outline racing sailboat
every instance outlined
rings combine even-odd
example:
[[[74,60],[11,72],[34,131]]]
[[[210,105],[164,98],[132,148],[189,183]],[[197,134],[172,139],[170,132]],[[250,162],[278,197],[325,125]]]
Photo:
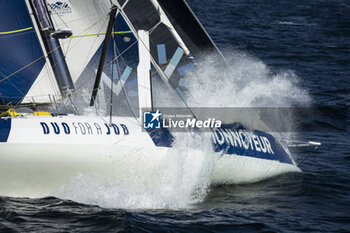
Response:
[[[96,173],[110,177],[119,172],[127,172],[128,168],[122,161],[126,158],[133,158],[130,163],[147,163],[147,159],[163,159],[177,141],[172,130],[159,128],[161,112],[157,109],[154,98],[154,85],[157,81],[187,109],[196,120],[197,117],[186,104],[186,77],[208,53],[215,55],[220,63],[225,64],[225,59],[184,0],[72,0],[68,1],[46,0],[13,0],[0,2],[0,50],[0,100],[2,107],[0,122],[0,195],[35,197],[46,196],[65,185],[76,175]],[[209,140],[197,139],[200,133],[187,130],[184,134],[188,137],[199,141],[201,147],[210,149],[216,160],[211,179],[213,184],[251,182],[286,172],[300,172],[287,149],[270,134],[259,131],[248,131],[240,124],[233,122],[222,127],[211,124]],[[152,169],[152,164],[146,164]]]

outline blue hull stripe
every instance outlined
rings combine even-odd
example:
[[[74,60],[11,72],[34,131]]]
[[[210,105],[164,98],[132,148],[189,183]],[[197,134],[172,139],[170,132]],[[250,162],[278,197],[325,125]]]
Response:
[[[233,154],[250,157],[269,160],[278,161],[284,163],[290,164],[294,164],[293,160],[280,143],[270,134],[260,131],[252,131],[246,130],[242,125],[236,124],[224,125],[222,128],[214,130],[214,138],[213,136],[214,151],[218,152],[222,152],[225,154]]]
[[[217,152],[228,155],[235,155],[248,157],[269,160],[281,162],[281,163],[294,164],[292,157],[288,154],[281,144],[270,134],[259,131],[248,132],[242,125],[235,123],[229,125],[225,125],[218,129],[213,130],[213,148],[215,152]],[[174,141],[174,138],[168,130],[162,129],[148,130],[147,131],[156,146],[165,147],[171,147]],[[251,133],[251,137],[243,136]]]
[[[7,142],[8,138],[11,128],[12,119],[10,118],[8,119],[0,119],[0,142]]]

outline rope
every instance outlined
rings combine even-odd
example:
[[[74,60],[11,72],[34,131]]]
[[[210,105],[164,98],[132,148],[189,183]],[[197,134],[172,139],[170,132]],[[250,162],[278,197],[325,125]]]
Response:
[[[29,27],[27,28],[16,30],[4,32],[0,32],[0,35],[3,35],[16,33],[26,31],[33,29],[33,27]]]
[[[107,14],[92,25],[86,29],[84,30],[78,35],[71,36],[70,38],[75,38],[93,36],[97,36],[107,34],[104,32],[100,33],[82,34],[83,33],[87,31],[94,26],[107,17],[110,14]],[[4,81],[9,78],[40,60],[45,57],[45,55],[41,57],[32,62],[11,74],[4,78],[0,80],[0,83]],[[119,55],[119,56],[115,58],[104,67],[106,67],[113,63],[113,61],[118,59],[118,57],[120,57],[122,61],[126,66],[127,64],[123,58],[122,55],[124,53],[132,47],[135,43],[134,43],[124,51],[121,54],[117,46],[115,46],[116,49]],[[158,64],[162,70],[163,69],[166,68],[175,61],[177,57],[173,57],[170,59],[162,66]],[[8,34],[20,32],[25,31],[32,29],[32,27],[28,28],[7,32],[0,32],[0,36],[2,34]],[[124,87],[122,87],[122,91],[123,91],[127,101],[128,106],[131,108],[133,114],[135,115],[134,111],[132,109],[136,108],[131,106],[124,89]],[[132,33],[132,31],[120,31],[116,32],[113,32],[113,34],[123,34]],[[63,44],[64,45],[69,41],[65,42],[61,45],[54,49],[48,52],[47,55],[48,55],[57,49],[61,48]],[[78,88],[75,90],[78,90],[84,86],[88,83],[88,81],[92,80],[94,77],[91,78],[84,83]],[[69,97],[63,97],[56,102],[62,102]],[[42,105],[39,109],[45,108],[51,105],[52,104],[48,104],[46,105]],[[76,91],[73,96],[75,97],[79,96]],[[23,106],[32,106],[32,104],[28,104],[26,105],[20,105]],[[82,91],[80,95],[82,95],[87,94],[83,92]],[[184,52],[183,53],[178,55],[179,56],[183,56]],[[169,83],[173,86],[173,85],[170,81]],[[182,101],[187,105],[184,100]],[[177,92],[174,86],[175,92]],[[182,99],[181,95],[179,95],[181,99]]]
[[[74,35],[69,38],[87,37],[90,36],[94,36],[105,35],[106,33],[107,32],[103,32],[101,33],[94,33],[88,34],[78,35]],[[113,34],[123,34],[132,33],[132,31],[116,31],[118,32],[113,32]]]
[[[30,66],[42,59],[47,57],[44,55],[34,61],[23,67],[9,75],[4,78],[0,80],[0,83],[15,75],[16,74]],[[80,33],[78,34],[81,34],[87,31],[104,19],[110,14],[108,14],[106,15],[100,19],[95,23],[89,27],[84,30]],[[65,42],[61,45],[60,45],[47,53],[47,55],[51,54],[53,52],[58,49],[62,47],[62,45],[69,42],[68,40],[67,42]],[[23,30],[22,28],[21,30]]]

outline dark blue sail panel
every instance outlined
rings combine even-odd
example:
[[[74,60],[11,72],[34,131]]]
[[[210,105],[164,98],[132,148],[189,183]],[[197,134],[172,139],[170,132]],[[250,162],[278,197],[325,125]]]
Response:
[[[28,92],[37,77],[41,71],[45,64],[45,59],[41,59],[30,65],[28,65],[44,55],[42,50],[29,13],[24,0],[0,0],[0,104],[6,104],[11,103],[16,104],[20,102]],[[16,72],[16,71],[20,71],[9,77],[8,76]]]

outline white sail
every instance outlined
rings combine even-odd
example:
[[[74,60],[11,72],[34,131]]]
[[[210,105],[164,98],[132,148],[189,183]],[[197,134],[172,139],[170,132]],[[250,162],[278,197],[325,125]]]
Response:
[[[78,79],[88,63],[96,52],[103,42],[108,20],[108,16],[111,6],[110,0],[75,0],[59,2],[55,0],[48,0],[48,6],[51,11],[51,16],[56,30],[63,28],[68,28],[72,30],[73,34],[72,38],[60,40],[72,78],[74,82]]]
[[[48,8],[51,12],[51,18],[56,30],[67,28],[72,30],[73,36],[67,39],[60,39],[60,43],[64,53],[71,77],[77,88],[81,88],[82,82],[89,89],[94,79],[94,73],[83,74],[86,67],[96,55],[104,40],[104,35],[109,17],[108,17],[111,7],[111,0],[102,0],[98,1],[92,0],[77,0],[65,1],[47,0]],[[179,92],[177,81],[180,78],[176,69],[193,64],[188,58],[190,51],[182,39],[157,1],[156,0],[142,2],[151,10],[155,20],[145,27],[151,26],[147,30],[151,37],[151,46],[149,50],[151,54],[151,58],[153,65],[157,70],[159,75],[170,89],[176,88]],[[44,101],[48,94],[58,94],[57,89],[52,81],[52,72],[49,67],[43,70],[26,99],[30,102],[30,96],[40,96],[40,101]],[[129,25],[136,35],[134,16],[126,12],[125,17],[133,19],[127,19]],[[120,6],[120,1],[112,1],[125,12],[123,8],[137,4],[137,1],[128,1],[124,4]],[[166,62],[162,65],[159,57],[162,52]],[[139,22],[136,28],[140,26],[144,22]],[[163,50],[159,49],[163,45]],[[46,98],[46,103],[50,100]],[[97,63],[93,66],[97,67]],[[140,15],[141,18],[145,16]],[[168,80],[171,78],[175,80]]]
[[[30,89],[27,94],[21,102],[22,104],[33,103],[33,101],[36,103],[48,103],[54,99],[59,99],[60,97],[59,89],[55,80],[51,65],[47,57],[47,53],[45,52],[45,48],[42,40],[40,36],[38,36],[39,41],[45,57],[45,65],[37,78]],[[39,29],[34,16],[32,9],[28,0],[26,2],[27,7],[30,12],[32,21],[36,32],[40,35]],[[49,97],[49,95],[56,97]]]
[[[49,103],[53,101],[54,101],[54,98],[58,101],[61,97],[53,72],[50,65],[48,61],[47,61],[44,67],[21,103],[24,104],[33,103]]]
[[[81,75],[86,66],[103,42],[108,19],[108,15],[111,7],[110,1],[106,0],[95,1],[93,0],[79,0],[63,1],[47,0],[47,6],[51,13],[51,18],[56,30],[67,28],[72,29],[73,36],[67,39],[60,39],[60,44],[64,53],[67,64],[74,83]],[[34,101],[37,103],[48,103],[53,100],[48,95],[54,95],[56,99],[60,99],[60,95],[50,63],[47,61],[45,65],[29,91],[21,103],[31,103]],[[32,20],[37,32],[39,31],[32,13]],[[39,36],[43,51],[45,51],[43,43]],[[28,1],[27,1],[28,9],[32,10]],[[47,52],[44,53],[47,58]]]

